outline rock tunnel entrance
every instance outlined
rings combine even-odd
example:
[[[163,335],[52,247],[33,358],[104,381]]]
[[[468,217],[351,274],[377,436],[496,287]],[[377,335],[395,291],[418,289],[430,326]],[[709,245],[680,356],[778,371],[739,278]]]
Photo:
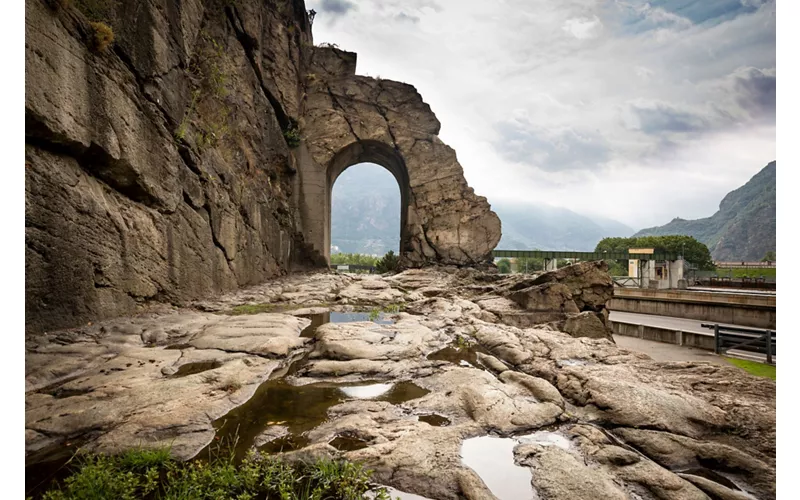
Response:
[[[400,194],[400,230],[399,249],[401,254],[407,245],[409,232],[407,228],[410,190],[409,185],[409,175],[402,157],[389,146],[380,142],[368,140],[351,144],[343,149],[332,158],[327,169],[327,203],[326,216],[327,224],[325,236],[325,259],[330,263],[331,244],[333,219],[332,214],[333,189],[337,180],[345,170],[356,165],[368,163],[374,164],[384,168],[396,179]],[[366,184],[362,187],[367,191],[371,187]]]

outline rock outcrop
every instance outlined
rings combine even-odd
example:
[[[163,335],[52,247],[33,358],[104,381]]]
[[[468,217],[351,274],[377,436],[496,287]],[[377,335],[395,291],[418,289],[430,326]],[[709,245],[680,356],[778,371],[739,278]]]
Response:
[[[601,338],[577,337],[550,327],[514,327],[496,317],[489,323],[484,305],[504,299],[483,286],[513,287],[502,278],[473,271],[409,270],[391,277],[327,274],[293,275],[195,304],[195,309],[171,309],[45,335],[30,335],[26,347],[26,462],[31,465],[79,446],[96,451],[115,451],[125,447],[171,445],[174,456],[193,457],[210,442],[225,443],[226,429],[238,429],[240,454],[253,445],[263,453],[283,451],[287,460],[329,455],[364,462],[378,482],[431,499],[493,498],[508,468],[530,472],[513,498],[605,498],[682,499],[775,498],[775,383],[732,367],[703,363],[660,363]],[[471,466],[464,450],[473,438],[509,443],[486,471]],[[577,268],[540,279],[568,287],[579,296],[590,297],[577,280]],[[333,317],[333,313],[378,306],[400,312],[385,313],[380,319]],[[435,282],[445,287],[449,293],[427,298],[420,290],[430,290]],[[297,317],[332,310],[327,323]],[[349,305],[338,305],[345,289]]]
[[[454,152],[438,139],[439,122],[411,85],[355,75],[355,54],[314,45],[303,0],[180,1],[176,0],[111,2],[26,0],[26,330],[38,332],[134,313],[151,302],[183,302],[252,285],[302,266],[325,266],[329,249],[330,187],[342,170],[359,161],[375,161],[395,173],[403,194],[402,264],[410,267],[436,263],[471,265],[486,263],[500,236],[500,222],[487,203],[467,186]],[[95,42],[97,22],[111,26],[115,40],[107,47]]]

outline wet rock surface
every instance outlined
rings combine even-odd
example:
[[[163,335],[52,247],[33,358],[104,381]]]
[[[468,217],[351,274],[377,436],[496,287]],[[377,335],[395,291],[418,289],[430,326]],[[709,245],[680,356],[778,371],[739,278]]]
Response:
[[[611,340],[558,331],[559,319],[532,325],[504,321],[503,311],[531,312],[508,297],[516,290],[556,283],[569,290],[558,296],[601,315],[602,280],[590,270],[564,270],[542,276],[504,278],[475,271],[444,269],[412,270],[386,277],[335,274],[294,275],[193,305],[194,309],[171,309],[28,338],[26,345],[26,461],[29,465],[52,459],[70,443],[105,453],[136,446],[172,445],[173,455],[188,460],[209,445],[238,435],[238,453],[254,448],[263,453],[282,453],[289,459],[325,455],[361,461],[375,471],[375,481],[428,499],[487,498],[626,498],[630,499],[775,498],[775,383],[730,367],[699,363],[662,363],[616,346]],[[490,467],[474,456],[497,456]]]

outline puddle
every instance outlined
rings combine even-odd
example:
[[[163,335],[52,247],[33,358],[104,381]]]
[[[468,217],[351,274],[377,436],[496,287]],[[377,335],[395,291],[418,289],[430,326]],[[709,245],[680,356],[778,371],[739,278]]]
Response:
[[[560,367],[571,366],[584,366],[588,364],[588,362],[584,360],[576,359],[566,359],[562,360],[558,360],[556,364]]]
[[[223,363],[218,360],[206,361],[188,362],[180,366],[175,373],[169,376],[169,378],[178,378],[200,373],[221,367]]]
[[[221,443],[223,447],[235,446],[235,456],[240,459],[252,445],[256,437],[268,427],[274,425],[282,425],[289,429],[289,434],[270,441],[258,449],[268,453],[296,450],[307,445],[306,433],[326,421],[328,408],[347,400],[364,399],[384,401],[397,404],[426,395],[428,391],[411,382],[389,383],[377,383],[367,382],[340,384],[320,382],[299,386],[292,385],[285,379],[295,374],[307,362],[308,356],[307,352],[273,374],[271,379],[261,385],[246,403],[234,409],[214,423],[217,434],[214,445]],[[394,320],[390,319],[383,313],[376,315],[370,312],[327,312],[300,316],[311,320],[311,324],[300,333],[304,337],[314,337],[317,327],[327,323],[344,323],[371,320],[378,324],[393,324]],[[210,447],[206,447],[197,457],[206,456]]]
[[[302,331],[300,336],[309,338],[314,337],[317,328],[322,325],[328,323],[345,323],[371,321],[377,324],[387,325],[396,323],[393,319],[389,318],[387,313],[380,312],[377,316],[370,312],[326,312],[324,313],[298,316],[311,320],[311,324]]]
[[[418,416],[418,420],[427,423],[432,426],[442,427],[445,426],[449,426],[451,422],[449,419],[443,416],[435,414],[429,414],[427,415],[422,415]]]
[[[393,384],[373,384],[371,385],[362,386],[342,387],[340,389],[347,397],[358,399],[373,399],[381,396],[389,392],[394,386]]]
[[[500,500],[512,500],[533,499],[536,495],[531,484],[531,471],[526,467],[519,466],[514,463],[513,449],[519,443],[518,438],[504,438],[489,436],[481,436],[464,440],[461,449],[461,457],[464,464],[474,470],[481,478],[494,495]]]
[[[519,442],[537,444],[543,446],[555,446],[568,451],[571,447],[571,441],[565,436],[558,433],[546,431],[538,431],[531,434],[518,437]]]
[[[434,352],[427,356],[427,360],[440,361],[446,361],[463,366],[468,366],[483,369],[484,365],[478,361],[478,353],[489,354],[481,345],[474,344],[468,347],[464,347],[460,348],[454,345],[449,346]]]
[[[305,434],[326,421],[329,408],[346,400],[359,399],[372,399],[397,404],[426,395],[428,391],[410,382],[402,382],[394,384],[375,383],[337,384],[322,382],[299,386],[292,385],[283,378],[275,378],[261,385],[250,400],[215,422],[217,437],[216,442],[229,445],[237,438],[235,445],[236,456],[242,458],[259,434],[271,425],[283,425],[289,429],[289,435],[271,441],[260,449],[268,453],[298,449],[308,445]],[[199,456],[203,456],[208,450],[204,450]]]
[[[339,435],[328,443],[339,451],[355,451],[367,447],[367,442],[356,437],[344,435]]]

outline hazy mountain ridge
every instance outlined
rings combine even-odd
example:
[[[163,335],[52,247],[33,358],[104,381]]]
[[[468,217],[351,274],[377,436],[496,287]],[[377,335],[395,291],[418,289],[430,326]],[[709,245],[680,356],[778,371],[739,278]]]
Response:
[[[633,233],[633,229],[615,220],[598,217],[591,218],[563,208],[537,204],[494,202],[492,208],[502,220],[502,237],[497,248],[505,250],[526,250],[530,249],[553,250],[593,251],[596,245],[602,238],[612,236],[628,236]]]
[[[331,243],[334,251],[366,254],[383,255],[390,250],[399,253],[400,217],[400,193],[398,185],[393,176],[382,167],[371,165],[356,165],[346,170],[335,183],[332,195]]]
[[[383,255],[388,250],[398,251],[400,224],[400,193],[396,182],[390,174],[380,167],[359,165],[347,170],[337,181],[334,187],[332,201],[332,251]],[[530,249],[592,251],[599,240],[608,236],[630,236],[635,230],[617,221],[599,217],[590,218],[567,209],[531,203],[494,203],[490,200],[493,209],[501,219],[503,236],[496,248],[510,250],[523,250]]]
[[[701,219],[691,220],[676,218],[666,225],[642,229],[633,236],[680,234],[692,236],[708,246],[715,260],[728,261],[758,261],[768,252],[776,250],[776,161],[772,161],[741,187],[727,194],[720,203],[718,211],[710,217]]]

